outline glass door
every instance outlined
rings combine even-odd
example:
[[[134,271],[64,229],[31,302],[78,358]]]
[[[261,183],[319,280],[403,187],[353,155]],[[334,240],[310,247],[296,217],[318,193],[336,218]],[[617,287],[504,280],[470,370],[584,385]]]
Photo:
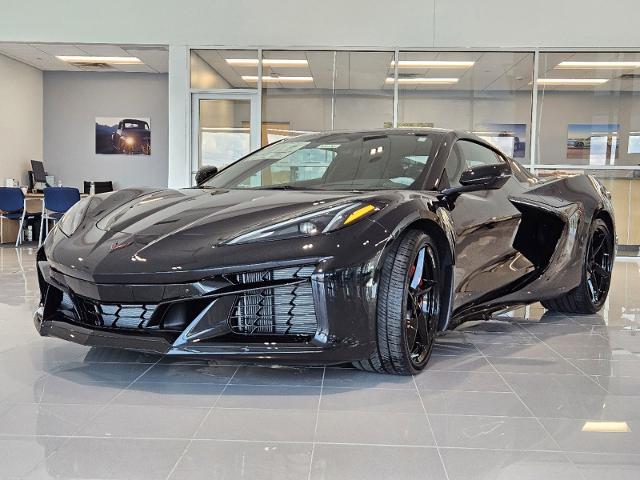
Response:
[[[220,169],[260,147],[260,137],[258,99],[257,92],[232,92],[227,91],[218,93],[198,93],[192,95],[192,138],[192,183],[193,176],[201,166],[215,166]]]

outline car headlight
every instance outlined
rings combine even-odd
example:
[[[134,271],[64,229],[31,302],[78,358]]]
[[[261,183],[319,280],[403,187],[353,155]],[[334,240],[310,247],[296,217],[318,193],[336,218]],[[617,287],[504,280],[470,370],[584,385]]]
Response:
[[[91,202],[91,197],[82,199],[70,208],[64,215],[58,223],[58,228],[67,236],[71,236],[76,231],[78,227],[84,219]]]
[[[128,145],[133,145],[135,141],[136,140],[132,137],[127,137],[126,136],[125,141]]]
[[[366,203],[359,202],[335,206],[279,222],[238,236],[225,243],[230,244],[239,244],[259,241],[276,240],[300,237],[313,236],[334,231],[357,222],[380,210],[384,205],[377,203]]]

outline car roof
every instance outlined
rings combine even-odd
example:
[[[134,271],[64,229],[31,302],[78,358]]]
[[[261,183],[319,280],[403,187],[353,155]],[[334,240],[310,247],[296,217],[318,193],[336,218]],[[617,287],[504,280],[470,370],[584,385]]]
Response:
[[[456,138],[469,138],[486,144],[485,141],[476,135],[468,131],[430,127],[413,127],[409,128],[388,128],[357,130],[335,130],[304,134],[289,138],[293,141],[317,139],[329,136],[340,135],[354,135],[366,137],[366,136],[385,135],[435,135],[440,137],[445,136]]]

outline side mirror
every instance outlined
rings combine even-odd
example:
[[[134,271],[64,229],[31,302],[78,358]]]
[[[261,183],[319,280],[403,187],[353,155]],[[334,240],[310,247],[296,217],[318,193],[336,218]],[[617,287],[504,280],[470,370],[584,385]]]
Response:
[[[459,182],[461,185],[444,189],[441,193],[445,196],[457,195],[466,192],[495,189],[499,189],[507,182],[511,175],[511,169],[508,163],[499,163],[501,164],[483,165],[465,170],[462,173]]]
[[[218,173],[217,167],[213,166],[204,166],[199,169],[195,176],[196,186],[200,186],[213,177]]]

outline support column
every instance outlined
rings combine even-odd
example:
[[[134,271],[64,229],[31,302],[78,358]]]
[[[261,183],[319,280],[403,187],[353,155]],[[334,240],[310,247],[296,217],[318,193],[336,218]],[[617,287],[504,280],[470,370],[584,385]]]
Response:
[[[169,97],[168,108],[169,117],[168,122],[169,127],[168,170],[168,187],[173,188],[183,188],[191,185],[190,126],[189,61],[189,48],[184,45],[169,45],[169,52],[168,93]]]

